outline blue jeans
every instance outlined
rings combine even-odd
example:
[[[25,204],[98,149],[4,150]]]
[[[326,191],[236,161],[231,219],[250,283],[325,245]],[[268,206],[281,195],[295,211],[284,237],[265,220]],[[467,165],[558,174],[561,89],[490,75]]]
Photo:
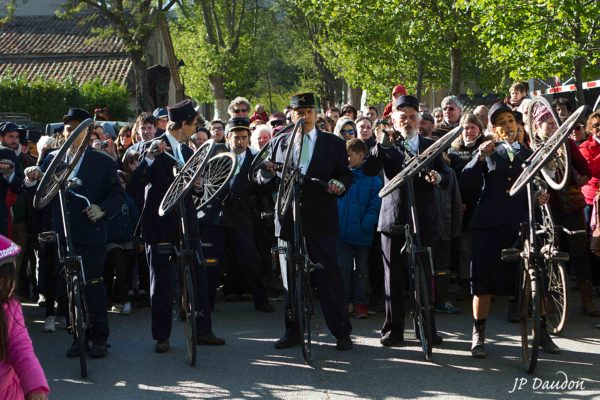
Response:
[[[368,283],[368,264],[369,246],[354,245],[346,243],[338,243],[338,261],[342,273],[344,284],[344,292],[346,304],[367,304],[366,288]]]

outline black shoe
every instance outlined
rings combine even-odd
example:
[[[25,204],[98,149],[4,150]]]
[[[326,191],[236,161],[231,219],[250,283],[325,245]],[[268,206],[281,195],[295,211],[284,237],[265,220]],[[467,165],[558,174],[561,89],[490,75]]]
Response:
[[[197,337],[197,344],[202,345],[210,345],[214,346],[223,345],[225,344],[225,339],[216,336],[214,333],[210,332],[209,334],[200,336]]]
[[[92,358],[102,358],[106,356],[107,354],[107,349],[108,345],[105,343],[94,343],[88,353],[88,355]]]
[[[507,316],[507,321],[511,323],[516,323],[520,322],[520,313],[518,307],[518,303],[517,299],[511,299],[509,302]]]
[[[261,303],[257,305],[255,305],[255,310],[258,311],[266,313],[273,313],[275,312],[275,308],[266,300]]]
[[[78,342],[76,342],[76,341],[72,343],[71,347],[67,350],[66,355],[68,358],[75,358],[80,356],[80,348]],[[84,350],[89,351],[89,348],[87,342],[85,345],[86,349]]]
[[[154,349],[156,353],[163,353],[167,352],[170,348],[170,344],[168,339],[161,341],[157,341]]]
[[[336,349],[342,351],[352,350],[353,344],[350,337],[348,337],[350,336],[342,338],[338,338],[336,344]]]
[[[540,341],[540,345],[543,351],[550,354],[560,354],[561,352],[560,348],[554,343],[550,336],[547,332],[545,325],[542,325],[540,331],[541,329]]]
[[[439,334],[435,333],[432,336],[432,344],[436,346],[442,345],[443,343],[443,339]]]
[[[277,349],[284,349],[292,347],[296,345],[300,344],[300,339],[296,337],[291,337],[286,335],[281,338],[275,342],[274,347]]]
[[[384,346],[389,347],[399,347],[403,346],[403,339],[401,338],[396,338],[390,335],[386,335],[380,339],[380,343]]]
[[[474,323],[473,331],[472,336],[472,344],[471,351],[472,357],[477,358],[485,358],[487,355],[484,345],[485,341],[485,324],[480,324]]]

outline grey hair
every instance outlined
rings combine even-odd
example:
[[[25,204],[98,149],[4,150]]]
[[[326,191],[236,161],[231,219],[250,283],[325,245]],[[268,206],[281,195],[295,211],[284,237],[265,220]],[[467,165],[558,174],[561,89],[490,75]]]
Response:
[[[454,95],[453,95],[445,97],[442,101],[441,104],[442,109],[451,104],[455,104],[457,108],[461,109],[462,110],[463,109],[463,105],[459,98]]]
[[[250,109],[250,102],[244,97],[237,97],[231,101],[228,107],[228,113],[232,116],[234,115],[233,110],[234,106],[241,104],[245,104],[248,108],[249,111]]]

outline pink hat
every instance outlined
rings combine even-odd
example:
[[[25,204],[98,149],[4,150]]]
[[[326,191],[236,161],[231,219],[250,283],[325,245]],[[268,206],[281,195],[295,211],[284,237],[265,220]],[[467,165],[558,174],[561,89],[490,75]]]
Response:
[[[2,235],[0,235],[0,264],[4,264],[8,263],[13,262],[18,255],[21,251],[20,247],[9,239]]]
[[[540,124],[546,119],[549,117],[553,117],[551,111],[545,106],[539,106],[534,110],[533,117],[534,121],[539,125]]]

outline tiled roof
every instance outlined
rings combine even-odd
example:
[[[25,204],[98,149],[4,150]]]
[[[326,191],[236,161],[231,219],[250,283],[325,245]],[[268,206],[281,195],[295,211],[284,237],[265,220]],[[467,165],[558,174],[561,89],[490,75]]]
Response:
[[[25,17],[13,17],[11,21],[0,28],[0,75],[10,72],[23,75],[30,79],[39,76],[61,80],[71,75],[80,83],[98,78],[105,84],[114,81],[125,85],[132,68],[132,62],[125,52],[121,41],[115,37],[96,40],[88,40],[95,36],[90,29],[106,26],[106,22],[100,19],[90,24],[79,26],[78,22],[82,18],[68,19],[59,19],[55,16],[29,16]]]
[[[116,38],[102,38],[101,40],[89,41],[93,36],[91,29],[106,26],[106,22],[99,18],[90,24],[79,26],[81,18],[67,19],[60,19],[55,16],[26,16],[24,17],[13,17],[11,21],[3,26],[0,30],[0,55],[42,54],[89,53],[124,53],[124,49],[120,40]]]
[[[53,79],[62,80],[72,75],[79,84],[99,78],[105,84],[115,81],[126,86],[128,76],[132,68],[132,63],[130,59],[127,55],[117,55],[115,56],[75,56],[28,58],[18,58],[0,61],[0,76],[8,72],[13,75],[22,74],[28,79],[33,79],[37,76],[41,76],[47,79]]]

